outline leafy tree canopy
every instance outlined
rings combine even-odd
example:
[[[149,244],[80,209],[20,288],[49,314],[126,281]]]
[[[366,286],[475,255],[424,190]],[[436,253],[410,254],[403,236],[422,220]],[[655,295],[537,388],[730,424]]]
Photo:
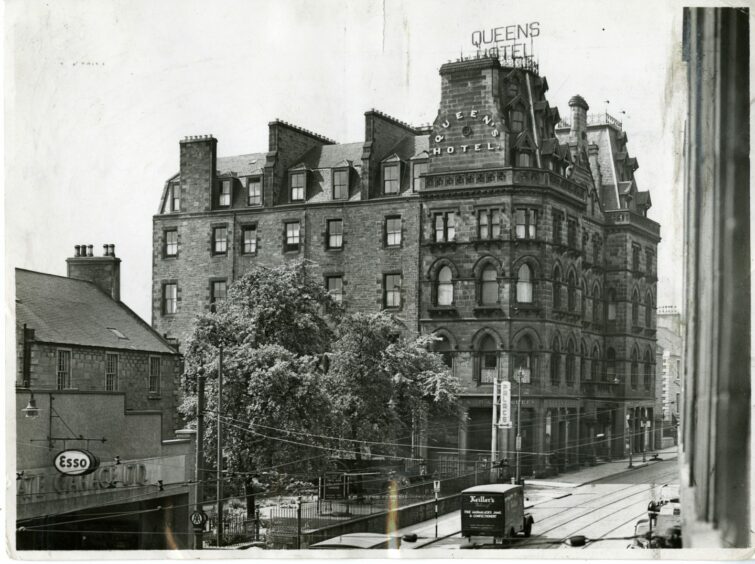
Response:
[[[323,470],[332,456],[360,457],[363,445],[372,445],[372,453],[392,455],[398,452],[397,443],[408,444],[412,427],[430,415],[455,412],[459,386],[439,356],[429,351],[433,337],[410,339],[398,321],[384,312],[345,314],[303,262],[271,268],[256,267],[231,286],[227,298],[212,312],[199,317],[188,345],[182,386],[186,396],[181,409],[190,420],[196,417],[196,381],[200,370],[206,374],[206,432],[204,436],[208,465],[212,465],[216,439],[218,352],[223,351],[223,394],[221,411],[226,469],[232,472],[252,472],[269,468],[302,474]]]

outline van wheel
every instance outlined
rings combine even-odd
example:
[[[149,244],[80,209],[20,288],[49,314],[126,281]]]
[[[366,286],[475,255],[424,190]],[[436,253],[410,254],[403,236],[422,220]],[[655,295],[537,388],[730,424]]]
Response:
[[[530,537],[532,529],[532,520],[528,519],[527,518],[523,531],[525,537]]]

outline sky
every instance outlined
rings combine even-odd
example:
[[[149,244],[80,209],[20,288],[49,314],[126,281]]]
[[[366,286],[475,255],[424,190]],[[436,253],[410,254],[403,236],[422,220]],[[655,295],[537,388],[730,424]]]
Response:
[[[579,93],[588,101],[591,113],[606,111],[624,122],[630,154],[640,161],[636,177],[639,190],[650,190],[653,206],[648,215],[661,224],[658,305],[682,305],[682,155],[685,78],[681,61],[681,3],[638,1],[619,2],[362,0],[194,1],[8,0],[5,4],[5,164],[6,296],[12,296],[14,266],[63,275],[75,244],[92,244],[99,255],[105,242],[114,244],[121,263],[121,299],[149,322],[151,318],[152,215],[156,214],[164,182],[179,170],[179,140],[188,135],[213,134],[218,140],[218,156],[267,151],[268,123],[277,117],[344,143],[364,140],[364,112],[373,108],[415,125],[434,121],[440,95],[439,67],[445,62],[474,54],[472,32],[537,21],[541,31],[533,47],[550,88],[546,98],[567,117],[569,97]]]

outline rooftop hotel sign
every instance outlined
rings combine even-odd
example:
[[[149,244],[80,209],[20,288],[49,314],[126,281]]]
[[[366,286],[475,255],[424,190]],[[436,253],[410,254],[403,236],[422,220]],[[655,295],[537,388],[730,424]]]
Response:
[[[532,50],[533,44],[532,40],[540,35],[540,22],[535,21],[524,24],[516,24],[473,31],[471,37],[472,44],[477,48],[477,54],[490,56],[505,60],[528,59],[533,56]]]

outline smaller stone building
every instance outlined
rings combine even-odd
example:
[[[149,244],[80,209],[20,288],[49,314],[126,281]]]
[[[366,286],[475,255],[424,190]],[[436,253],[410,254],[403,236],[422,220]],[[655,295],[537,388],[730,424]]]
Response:
[[[120,262],[110,244],[105,246],[104,256],[93,257],[92,246],[76,246],[76,255],[68,260],[68,278],[16,268],[16,392],[15,396],[17,550],[183,549],[190,538],[188,531],[189,485],[193,479],[193,431],[179,431],[176,388],[182,362],[176,349],[119,300]],[[85,449],[100,460],[95,471],[80,475],[67,475],[56,468],[53,461],[67,449]]]

